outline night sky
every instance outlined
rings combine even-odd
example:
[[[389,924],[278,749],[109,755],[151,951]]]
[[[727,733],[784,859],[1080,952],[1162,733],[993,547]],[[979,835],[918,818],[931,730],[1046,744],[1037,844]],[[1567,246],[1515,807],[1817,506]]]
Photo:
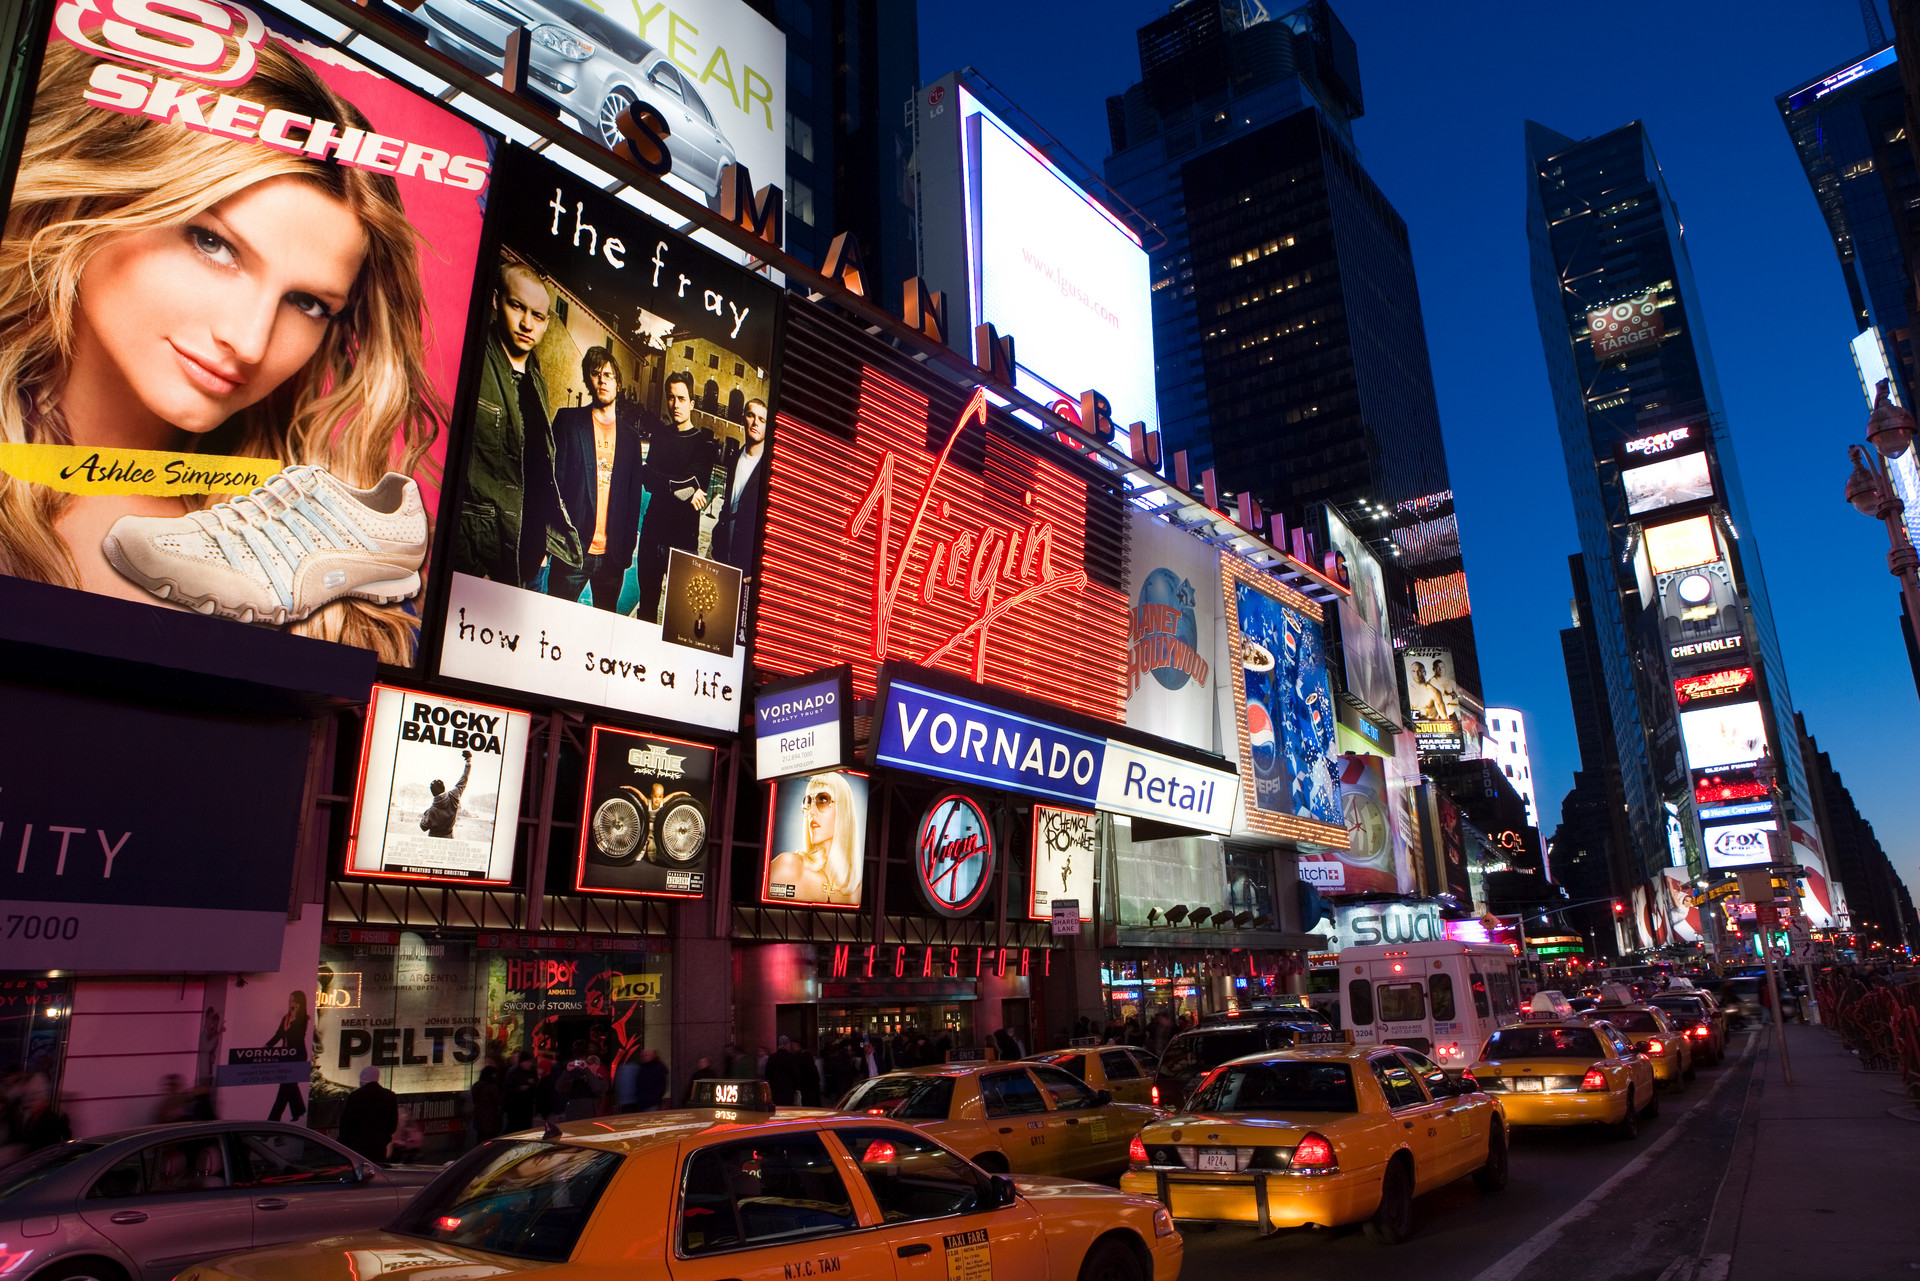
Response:
[[[1527,272],[1522,124],[1529,117],[1577,140],[1643,119],[1681,215],[1782,643],[1792,697],[1909,886],[1920,889],[1920,789],[1914,781],[1920,703],[1899,633],[1897,587],[1885,568],[1885,530],[1843,502],[1847,442],[1864,438],[1865,408],[1847,345],[1854,332],[1841,270],[1772,98],[1861,56],[1868,46],[1857,0],[1620,7],[1498,2],[1448,6],[1334,0],[1359,49],[1366,113],[1354,126],[1363,164],[1409,225],[1470,581],[1487,702],[1519,707],[1528,717],[1542,826],[1550,837],[1578,760],[1557,631],[1569,625],[1567,554],[1579,550]],[[1033,3],[920,4],[921,81],[970,64],[1096,170],[1108,151],[1104,101],[1139,78],[1135,29],[1169,8],[1165,0]]]

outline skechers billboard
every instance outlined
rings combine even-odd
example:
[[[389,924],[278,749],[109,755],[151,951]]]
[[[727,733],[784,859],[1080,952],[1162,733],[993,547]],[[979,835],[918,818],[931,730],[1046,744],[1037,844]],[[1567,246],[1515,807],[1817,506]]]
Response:
[[[484,132],[259,5],[65,0],[54,6],[0,251],[0,573],[359,646],[396,665],[413,663],[449,424],[495,142]]]

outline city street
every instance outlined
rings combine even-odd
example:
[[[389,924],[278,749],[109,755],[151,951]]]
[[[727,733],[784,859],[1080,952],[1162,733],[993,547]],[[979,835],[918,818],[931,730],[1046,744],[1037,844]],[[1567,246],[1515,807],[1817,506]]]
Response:
[[[1624,1143],[1608,1133],[1578,1129],[1519,1131],[1513,1136],[1511,1184],[1502,1192],[1484,1196],[1466,1179],[1416,1201],[1415,1234],[1405,1246],[1381,1250],[1356,1229],[1281,1234],[1271,1241],[1257,1242],[1248,1231],[1188,1230],[1185,1276],[1206,1278],[1237,1268],[1313,1281],[1376,1277],[1386,1266],[1398,1271],[1402,1259],[1426,1281],[1529,1281],[1577,1277],[1584,1281],[1673,1281],[1692,1272],[1668,1273],[1678,1259],[1694,1260],[1706,1239],[1709,1211],[1726,1176],[1751,1078],[1764,1056],[1755,1052],[1756,1033],[1737,1035],[1734,1054],[1717,1068],[1702,1070],[1683,1095],[1664,1094],[1659,1118],[1643,1123],[1639,1139]]]

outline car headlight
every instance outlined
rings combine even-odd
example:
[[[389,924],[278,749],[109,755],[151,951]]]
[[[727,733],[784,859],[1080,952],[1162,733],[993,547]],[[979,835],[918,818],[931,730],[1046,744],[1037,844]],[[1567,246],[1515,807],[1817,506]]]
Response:
[[[575,61],[585,61],[595,54],[595,46],[563,28],[549,24],[542,24],[533,28],[532,36],[535,42],[563,57]]]
[[[1153,1213],[1153,1226],[1156,1237],[1168,1237],[1177,1235],[1177,1230],[1167,1209],[1163,1207],[1156,1207]]]

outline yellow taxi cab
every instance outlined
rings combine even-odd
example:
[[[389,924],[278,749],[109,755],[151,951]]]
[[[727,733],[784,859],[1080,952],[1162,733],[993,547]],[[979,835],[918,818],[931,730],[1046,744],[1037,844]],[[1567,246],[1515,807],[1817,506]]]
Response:
[[[1049,1064],[1067,1072],[1095,1091],[1106,1090],[1119,1102],[1146,1106],[1152,1103],[1151,1093],[1154,1082],[1154,1064],[1143,1050],[1126,1046],[1093,1044],[1033,1055],[1029,1061]]]
[[[383,1231],[244,1252],[189,1270],[179,1281],[366,1281],[403,1272],[413,1281],[510,1281],[521,1276],[568,1281],[644,1276],[680,1281],[773,1281],[832,1276],[838,1281],[928,1281],[1096,1277],[1106,1281],[1178,1281],[1183,1244],[1165,1209],[1151,1200],[1066,1180],[988,1175],[927,1134],[884,1118],[795,1109],[769,1113],[702,1108],[601,1118],[489,1141],[452,1165]],[[742,1096],[759,1082],[716,1082]]]
[[[1413,1198],[1469,1174],[1483,1191],[1496,1192],[1508,1183],[1508,1144],[1502,1107],[1464,1074],[1451,1075],[1418,1051],[1396,1046],[1318,1045],[1240,1057],[1214,1068],[1189,1098],[1182,1114],[1151,1122],[1131,1145],[1129,1171],[1121,1177],[1121,1190],[1152,1195],[1179,1221],[1252,1224],[1264,1235],[1283,1228],[1364,1223],[1369,1237],[1383,1244],[1399,1244],[1411,1233]]]
[[[1604,1020],[1629,1039],[1634,1050],[1646,1056],[1652,1067],[1657,1083],[1684,1091],[1686,1082],[1694,1078],[1693,1051],[1686,1036],[1663,1009],[1643,1004],[1609,1004],[1604,1001],[1589,1014],[1590,1019]]]
[[[1481,1088],[1501,1101],[1511,1126],[1609,1125],[1624,1139],[1637,1137],[1640,1117],[1657,1115],[1658,1103],[1653,1065],[1609,1021],[1586,1021],[1576,1017],[1514,1023],[1496,1029],[1469,1072]]]
[[[1129,1140],[1159,1112],[1149,1107],[1117,1102],[1106,1089],[1094,1090],[1057,1066],[1031,1061],[954,1060],[944,1064],[905,1069],[871,1078],[857,1085],[842,1104],[842,1111],[890,1117],[933,1135],[990,1172],[1096,1179],[1112,1177],[1127,1166]]]

